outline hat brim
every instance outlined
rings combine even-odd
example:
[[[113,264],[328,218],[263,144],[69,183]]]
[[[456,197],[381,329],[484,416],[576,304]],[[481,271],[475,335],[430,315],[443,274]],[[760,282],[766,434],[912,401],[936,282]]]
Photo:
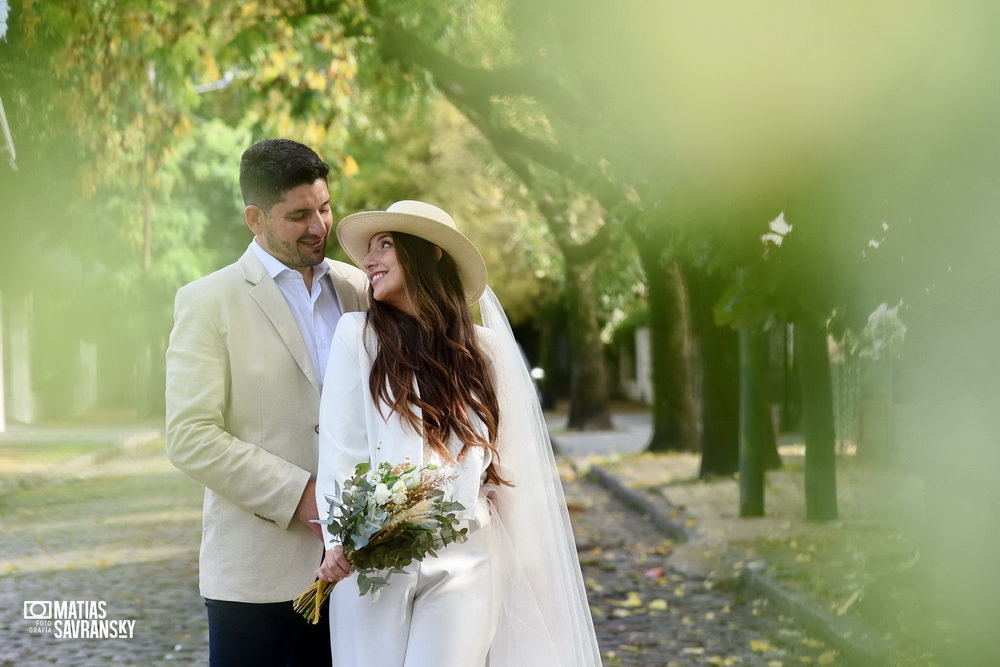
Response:
[[[400,212],[382,211],[367,211],[348,215],[339,222],[336,231],[339,244],[354,263],[364,270],[363,259],[367,255],[370,239],[376,234],[382,232],[399,232],[413,235],[429,241],[449,254],[456,264],[467,302],[473,304],[482,296],[486,286],[487,269],[481,254],[472,242],[457,230],[432,219]]]

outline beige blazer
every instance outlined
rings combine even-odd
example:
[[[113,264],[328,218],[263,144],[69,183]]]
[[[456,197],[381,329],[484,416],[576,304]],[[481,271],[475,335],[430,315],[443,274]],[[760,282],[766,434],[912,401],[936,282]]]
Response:
[[[166,357],[166,420],[167,454],[175,466],[205,486],[199,586],[205,598],[256,603],[279,602],[293,599],[311,583],[323,554],[323,543],[293,516],[306,483],[317,474],[320,386],[297,322],[279,288],[250,249],[235,263],[179,289],[175,302],[175,319]],[[366,282],[363,272],[347,264],[326,260],[342,312],[364,309]]]

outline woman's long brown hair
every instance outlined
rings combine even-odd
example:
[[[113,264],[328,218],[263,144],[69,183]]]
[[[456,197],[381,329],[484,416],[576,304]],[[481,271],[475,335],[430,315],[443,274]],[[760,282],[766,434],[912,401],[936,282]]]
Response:
[[[477,343],[474,324],[453,259],[428,241],[409,234],[391,232],[396,255],[402,269],[406,293],[419,317],[415,318],[392,306],[371,299],[365,323],[375,332],[379,345],[369,377],[370,393],[378,406],[383,401],[415,430],[424,434],[427,445],[447,459],[452,459],[447,444],[452,433],[463,443],[459,459],[472,447],[485,447],[493,453],[493,460],[487,470],[487,482],[505,485],[496,465],[499,459],[495,446],[500,416],[497,396],[485,355]],[[486,426],[487,439],[477,432],[472,414]],[[413,408],[419,408],[422,419],[415,414]]]

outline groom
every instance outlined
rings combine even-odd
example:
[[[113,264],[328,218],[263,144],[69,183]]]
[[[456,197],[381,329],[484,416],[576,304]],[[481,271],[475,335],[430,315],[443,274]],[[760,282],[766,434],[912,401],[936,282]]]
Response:
[[[341,313],[365,309],[367,283],[361,270],[325,258],[326,241],[333,222],[327,180],[329,168],[310,147],[285,139],[268,139],[251,146],[242,156],[239,175],[246,220],[255,237],[238,261],[177,291],[175,317],[166,358],[167,454],[175,466],[205,486],[199,586],[208,608],[210,655],[212,667],[259,665],[329,665],[330,655],[328,620],[312,627],[292,610],[291,601],[311,584],[324,552],[319,525],[309,521],[318,517],[314,491],[317,456],[319,399],[332,335]]]

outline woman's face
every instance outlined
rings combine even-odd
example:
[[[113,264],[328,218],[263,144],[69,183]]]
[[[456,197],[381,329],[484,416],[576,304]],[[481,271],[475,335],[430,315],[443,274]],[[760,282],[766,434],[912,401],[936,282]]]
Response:
[[[416,316],[406,292],[403,270],[397,258],[394,241],[390,232],[380,232],[372,236],[367,253],[362,263],[371,285],[374,299],[397,308],[412,316]]]

